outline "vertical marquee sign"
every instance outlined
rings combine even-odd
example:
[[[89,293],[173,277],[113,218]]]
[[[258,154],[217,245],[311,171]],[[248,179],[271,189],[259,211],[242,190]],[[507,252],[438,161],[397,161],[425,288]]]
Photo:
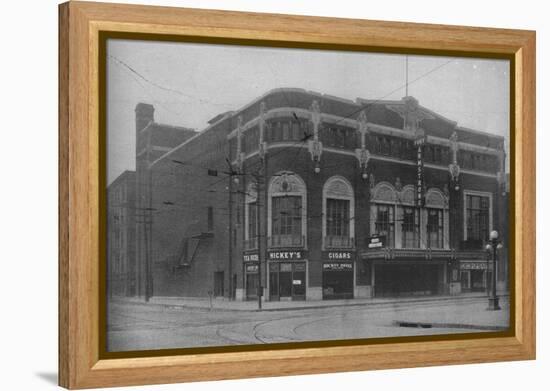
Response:
[[[424,194],[423,187],[424,179],[423,175],[424,171],[424,156],[423,152],[426,138],[423,131],[422,132],[419,128],[417,132],[417,137],[415,140],[415,145],[417,148],[417,170],[415,200],[415,205],[418,207],[424,207]]]

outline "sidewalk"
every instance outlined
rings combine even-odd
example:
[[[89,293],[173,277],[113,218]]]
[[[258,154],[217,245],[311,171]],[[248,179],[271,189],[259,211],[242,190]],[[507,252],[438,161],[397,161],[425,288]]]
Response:
[[[390,305],[408,303],[437,302],[447,302],[482,299],[487,299],[486,293],[464,293],[457,296],[434,296],[390,298],[372,298],[340,300],[298,301],[272,301],[262,302],[262,311],[277,311],[352,306]],[[200,297],[153,297],[146,303],[143,298],[131,297],[116,297],[111,300],[115,303],[124,303],[140,305],[155,305],[159,306],[201,309],[208,309],[220,311],[258,311],[258,301],[231,301],[227,299],[216,298],[212,299]],[[501,295],[502,299],[507,301],[507,295]]]
[[[488,304],[485,300],[481,300],[458,306],[451,311],[442,311],[435,308],[426,308],[421,311],[407,311],[397,315],[393,323],[394,325],[402,327],[431,328],[441,328],[500,331],[506,331],[509,327],[509,302],[508,297],[500,297],[500,303],[501,310],[496,311],[492,310],[487,310]]]

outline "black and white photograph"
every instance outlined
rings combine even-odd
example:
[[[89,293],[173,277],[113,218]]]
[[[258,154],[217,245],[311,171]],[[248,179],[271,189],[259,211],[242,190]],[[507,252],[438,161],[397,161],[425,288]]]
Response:
[[[425,336],[462,335],[507,331],[510,326],[510,200],[510,61],[502,59],[209,43],[178,42],[109,38],[106,47],[106,285],[106,351],[115,352]]]

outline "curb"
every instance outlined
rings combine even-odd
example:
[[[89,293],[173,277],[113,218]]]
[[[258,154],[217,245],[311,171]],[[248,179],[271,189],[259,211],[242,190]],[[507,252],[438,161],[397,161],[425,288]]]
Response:
[[[399,304],[404,305],[408,303],[412,304],[434,302],[444,302],[470,300],[468,299],[477,300],[487,298],[486,294],[477,296],[446,296],[428,299],[428,298],[407,300],[402,301],[398,300],[389,301],[385,302],[381,301],[377,302],[364,302],[356,303],[315,305],[307,306],[268,308],[256,309],[226,308],[212,308],[208,305],[198,306],[174,303],[175,304],[165,303],[156,303],[137,301],[117,300],[113,300],[113,303],[147,306],[154,306],[168,308],[174,308],[189,309],[228,312],[268,312],[293,311],[313,309],[368,306],[385,306]],[[508,297],[508,295],[502,295],[499,297]]]
[[[508,331],[510,326],[499,326],[477,325],[470,324],[452,323],[423,322],[411,321],[402,321],[396,320],[391,323],[395,326],[400,327],[423,328],[442,328],[465,329],[481,330],[490,331]]]

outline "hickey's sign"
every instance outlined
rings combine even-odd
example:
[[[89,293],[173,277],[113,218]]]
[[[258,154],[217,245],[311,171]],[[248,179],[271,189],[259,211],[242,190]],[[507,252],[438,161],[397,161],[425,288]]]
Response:
[[[305,258],[304,253],[303,251],[297,250],[295,251],[269,251],[268,254],[268,259],[271,260],[301,260]]]

